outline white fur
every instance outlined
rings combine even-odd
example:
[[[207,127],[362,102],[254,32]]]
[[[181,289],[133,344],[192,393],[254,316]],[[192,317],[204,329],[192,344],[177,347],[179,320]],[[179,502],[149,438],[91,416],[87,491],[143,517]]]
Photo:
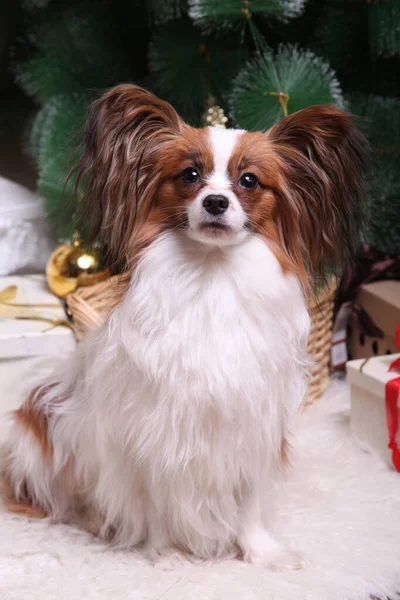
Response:
[[[350,395],[349,386],[343,382],[333,382],[324,397],[299,415],[291,442],[293,446],[292,467],[274,495],[277,510],[273,517],[275,533],[307,558],[308,566],[301,570],[280,574],[271,573],[258,566],[230,560],[197,564],[177,565],[168,570],[152,566],[140,552],[116,552],[105,547],[75,528],[48,524],[41,521],[19,518],[0,509],[1,555],[0,562],[0,600],[159,600],[345,600],[396,599],[400,584],[399,556],[400,522],[400,476],[377,457],[358,447],[351,435],[349,427]],[[26,366],[22,369],[20,361],[10,361],[10,381],[28,374]],[[11,406],[7,399],[0,397],[0,412]]]
[[[214,168],[212,172],[208,177],[206,184],[188,208],[189,236],[193,239],[212,245],[222,247],[243,241],[248,234],[244,227],[247,217],[236,195],[232,190],[232,183],[229,178],[228,169],[228,163],[239,137],[244,131],[231,129],[213,128],[208,128],[208,133],[213,154]],[[229,207],[223,215],[218,217],[210,217],[203,207],[203,201],[209,194],[223,194],[229,201]],[[215,232],[202,229],[201,224],[216,221],[223,223],[230,229],[226,232],[220,231]]]
[[[215,127],[209,127],[208,131],[214,159],[214,169],[207,181],[208,185],[217,189],[229,188],[231,184],[228,173],[228,164],[234,149],[240,136],[243,134],[243,130],[231,129],[226,129]]]
[[[56,384],[40,401],[49,418],[49,436],[54,448],[53,463],[38,464],[35,453],[26,450],[26,432],[17,426],[12,435],[11,470],[16,487],[25,478],[39,501],[50,502],[58,519],[64,509],[58,491],[61,469],[71,467],[78,486],[80,501],[103,517],[102,533],[115,529],[117,543],[130,548],[145,540],[152,556],[165,553],[171,545],[182,548],[199,557],[216,557],[230,552],[235,541],[239,543],[247,560],[268,566],[298,568],[300,559],[281,550],[265,530],[265,495],[274,480],[274,472],[280,461],[281,445],[302,402],[306,387],[304,371],[309,320],[301,288],[295,277],[284,275],[276,258],[263,239],[251,234],[241,243],[218,249],[193,241],[181,232],[168,232],[157,238],[140,261],[125,299],[111,314],[105,326],[90,335],[49,380]]]

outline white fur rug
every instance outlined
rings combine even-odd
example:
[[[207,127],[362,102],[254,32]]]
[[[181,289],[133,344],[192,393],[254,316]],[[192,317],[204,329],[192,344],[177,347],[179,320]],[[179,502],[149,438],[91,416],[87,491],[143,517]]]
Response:
[[[103,600],[368,600],[369,596],[397,599],[396,590],[400,591],[400,474],[390,471],[377,458],[360,450],[350,436],[348,412],[349,402],[348,387],[344,382],[334,381],[324,398],[301,415],[298,432],[293,440],[294,451],[293,468],[279,492],[276,521],[278,531],[291,547],[303,552],[309,564],[303,571],[274,573],[236,561],[199,565],[181,565],[168,571],[149,565],[139,553],[113,552],[86,534],[66,526],[53,526],[0,512],[0,600]]]

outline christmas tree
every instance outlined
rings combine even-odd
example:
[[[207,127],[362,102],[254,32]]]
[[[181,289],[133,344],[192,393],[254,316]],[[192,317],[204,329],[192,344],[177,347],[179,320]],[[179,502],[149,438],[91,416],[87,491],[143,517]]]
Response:
[[[361,116],[360,122],[374,150],[375,177],[370,186],[369,200],[372,219],[366,239],[383,251],[392,254],[400,252],[400,189],[399,181],[400,153],[400,73],[400,3],[394,0],[215,0],[26,0],[23,5],[24,33],[14,46],[12,66],[18,84],[36,104],[37,111],[29,133],[27,147],[37,163],[39,191],[46,201],[47,212],[62,239],[71,235],[76,204],[68,173],[76,158],[87,105],[107,87],[126,81],[140,84],[171,103],[191,125],[204,125],[205,111],[209,109],[209,121],[223,109],[230,125],[252,130],[265,130],[288,114],[314,104],[330,103]]]

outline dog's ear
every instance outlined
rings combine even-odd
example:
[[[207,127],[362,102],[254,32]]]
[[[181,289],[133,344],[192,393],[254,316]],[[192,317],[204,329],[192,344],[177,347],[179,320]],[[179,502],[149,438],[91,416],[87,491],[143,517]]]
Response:
[[[138,86],[125,84],[111,89],[90,106],[87,115],[81,158],[77,166],[76,190],[83,190],[79,198],[78,221],[89,233],[92,240],[98,236],[106,247],[112,264],[121,265],[131,257],[133,239],[140,220],[148,214],[161,173],[159,157],[165,145],[171,143],[178,134],[183,123],[171,105]]]
[[[278,192],[277,217],[282,243],[291,261],[295,264],[304,263],[312,279],[324,278],[328,270],[339,268],[353,255],[366,214],[365,197],[365,180],[368,163],[369,148],[365,139],[353,123],[350,115],[329,105],[321,105],[305,109],[286,117],[266,133],[279,157],[281,181]]]

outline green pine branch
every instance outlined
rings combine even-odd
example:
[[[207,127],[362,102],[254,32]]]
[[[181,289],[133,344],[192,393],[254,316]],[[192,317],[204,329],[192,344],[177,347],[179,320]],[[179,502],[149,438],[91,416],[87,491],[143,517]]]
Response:
[[[293,45],[280,46],[275,54],[269,52],[260,54],[252,60],[241,70],[234,83],[231,102],[231,108],[232,116],[237,126],[250,130],[266,130],[285,116],[286,109],[288,114],[315,104],[334,104],[339,107],[343,107],[344,103],[340,86],[328,64],[308,50],[302,50]]]
[[[220,36],[205,36],[189,20],[181,19],[156,29],[150,48],[149,59],[153,91],[172,104],[188,123],[198,125],[210,93],[221,104],[226,107],[233,79],[244,62],[244,50],[237,35],[233,34],[227,34]]]
[[[378,2],[370,2],[368,5],[369,31],[371,52],[374,56],[381,57],[385,57],[400,56],[400,4],[398,0],[386,0]]]
[[[207,31],[213,31],[221,29],[231,28],[244,23],[249,20],[255,15],[262,15],[271,18],[286,20],[299,15],[303,11],[306,0],[208,0],[189,0],[189,15],[201,28]]]
[[[400,171],[400,154],[394,155],[378,154],[375,158],[375,171],[370,190],[369,196],[370,220],[367,240],[374,246],[383,252],[393,255],[400,255],[400,179],[399,175]]]
[[[73,216],[76,209],[76,198],[73,189],[74,185],[73,178],[69,176],[71,170],[77,161],[84,122],[86,109],[90,98],[76,95],[61,95],[54,97],[45,104],[37,115],[31,133],[30,146],[38,161],[38,191],[44,199],[45,209],[49,220],[55,228],[58,235],[61,239],[67,239],[71,236],[73,229]]]
[[[132,78],[131,65],[116,36],[110,31],[109,16],[105,9],[100,9],[97,3],[92,0],[78,5],[66,13],[62,3],[57,11],[51,11],[51,17],[35,29],[29,36],[33,49],[33,54],[26,60],[15,66],[17,81],[29,96],[33,97],[40,103],[44,103],[56,95],[79,93],[89,89],[104,88]]]
[[[145,0],[150,14],[153,20],[157,25],[168,21],[177,19],[187,14],[188,9],[187,0]]]
[[[400,153],[400,100],[396,98],[385,97],[354,93],[348,96],[351,110],[352,113],[360,118],[359,125],[370,142],[377,151],[387,154],[396,153]]]

